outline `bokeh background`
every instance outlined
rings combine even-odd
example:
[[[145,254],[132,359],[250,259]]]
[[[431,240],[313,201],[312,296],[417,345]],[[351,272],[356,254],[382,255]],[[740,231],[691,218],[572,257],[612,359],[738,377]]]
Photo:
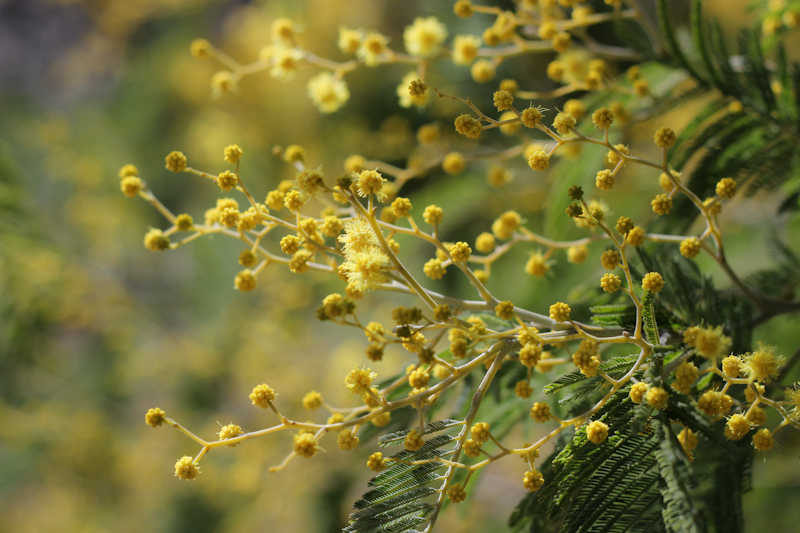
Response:
[[[343,288],[337,280],[316,274],[294,275],[281,268],[269,268],[252,294],[232,290],[240,243],[218,238],[201,240],[171,253],[152,254],[140,244],[148,227],[166,228],[165,221],[146,204],[120,195],[117,169],[133,162],[158,197],[174,211],[200,217],[219,194],[212,184],[164,170],[163,157],[173,149],[186,152],[192,166],[216,173],[223,170],[222,147],[237,142],[245,151],[241,172],[258,198],[294,173],[271,153],[274,145],[302,144],[310,161],[336,176],[346,156],[355,153],[400,164],[416,148],[415,129],[438,120],[446,140],[464,152],[476,147],[450,133],[453,115],[464,111],[449,101],[436,101],[424,111],[399,107],[394,89],[409,68],[389,66],[349,74],[350,104],[334,115],[321,115],[305,97],[305,82],[317,70],[302,67],[295,81],[283,84],[264,73],[244,78],[235,94],[212,99],[209,79],[221,66],[192,59],[187,48],[194,38],[205,37],[242,62],[252,61],[269,41],[271,21],[285,15],[306,26],[300,44],[321,55],[343,60],[335,46],[339,25],[380,29],[400,48],[402,29],[418,15],[436,14],[455,33],[480,33],[489,19],[456,20],[450,1],[344,0],[262,1],[201,0],[0,0],[0,532],[338,532],[371,473],[363,465],[373,441],[346,455],[328,438],[327,453],[271,475],[266,471],[290,450],[290,436],[283,434],[212,452],[203,461],[199,481],[183,483],[172,476],[175,459],[198,452],[195,444],[171,429],[152,430],[143,423],[144,411],[156,405],[207,439],[231,421],[250,431],[274,421],[251,406],[246,394],[264,380],[279,391],[282,410],[300,420],[313,417],[299,406],[303,393],[315,388],[334,404],[351,404],[340,380],[355,362],[366,362],[364,336],[314,320],[314,308],[324,295]],[[446,209],[445,238],[472,240],[503,210],[518,209],[532,229],[581,234],[547,215],[564,207],[546,196],[554,177],[599,165],[604,154],[586,152],[560,163],[544,176],[533,176],[522,159],[508,163],[515,181],[497,190],[486,183],[487,164],[474,164],[458,178],[436,170],[404,189],[417,207],[435,202]],[[795,510],[800,497],[800,437],[787,429],[780,434],[779,449],[755,463],[754,490],[745,497],[749,531],[798,531]],[[773,232],[788,243],[800,242],[798,217],[775,219],[776,197],[738,199],[722,216],[734,268],[746,274],[768,263],[767,240]],[[551,276],[540,282],[521,273],[528,250],[520,249],[496,265],[489,286],[496,294],[542,312],[554,299],[578,298],[600,275],[594,264],[576,268],[559,255]],[[481,529],[502,532],[509,511],[523,495],[517,465],[500,465],[480,477],[467,507],[446,513],[442,530]],[[613,212],[649,219],[647,201],[658,190],[657,177],[626,168],[627,179],[606,199]],[[447,64],[433,70],[430,81],[453,93],[472,97],[488,109],[494,83],[482,86],[470,80],[468,70]],[[512,60],[501,66],[497,79],[514,76],[525,89],[549,89],[541,73],[549,57]],[[800,344],[796,318],[780,318],[758,329],[756,338],[777,345],[788,357]],[[750,24],[757,15],[745,0],[708,0],[706,8],[729,28]],[[651,152],[651,133],[665,118],[620,128],[620,136],[637,154]],[[373,295],[359,302],[361,319],[389,322],[389,310],[410,299]],[[387,378],[410,362],[407,353],[391,352],[373,368]],[[419,268],[433,251],[401,240],[410,263]],[[468,286],[451,273],[433,288],[470,296]],[[693,116],[690,106],[668,117],[677,127]],[[510,142],[495,131],[484,143],[503,147]],[[725,286],[726,280],[709,263],[701,262]],[[654,81],[669,82],[669,76],[653,70]]]

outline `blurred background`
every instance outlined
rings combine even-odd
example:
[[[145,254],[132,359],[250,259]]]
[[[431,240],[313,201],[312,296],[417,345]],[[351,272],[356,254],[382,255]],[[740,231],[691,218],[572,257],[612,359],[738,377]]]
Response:
[[[240,243],[219,238],[201,240],[172,252],[153,254],[141,245],[148,227],[167,228],[166,222],[145,202],[129,200],[119,193],[118,168],[133,162],[156,195],[175,213],[189,212],[197,221],[220,193],[212,183],[164,169],[164,156],[172,150],[183,150],[192,166],[215,174],[225,169],[221,149],[234,142],[243,148],[242,174],[258,199],[294,173],[270,152],[275,145],[303,144],[310,165],[322,164],[328,176],[338,176],[345,158],[354,153],[402,165],[415,148],[417,127],[439,121],[445,140],[466,153],[477,146],[451,133],[453,116],[465,111],[454,102],[437,100],[424,111],[399,107],[395,89],[409,67],[391,65],[348,74],[351,101],[338,113],[322,116],[305,95],[305,82],[318,70],[306,65],[286,84],[263,73],[243,78],[238,91],[213,100],[209,81],[220,65],[190,57],[189,43],[203,36],[240,62],[252,62],[270,41],[271,21],[286,15],[306,27],[298,39],[303,47],[330,59],[346,59],[335,47],[340,25],[377,29],[389,35],[394,49],[402,49],[402,29],[418,15],[435,15],[448,25],[451,35],[482,32],[490,18],[455,19],[451,2],[349,0],[257,1],[209,0],[0,0],[0,532],[339,532],[355,499],[364,491],[371,474],[363,464],[375,442],[363,441],[358,451],[343,453],[327,438],[328,452],[310,461],[297,460],[281,473],[266,473],[292,448],[288,433],[247,442],[234,449],[217,449],[202,461],[202,476],[191,484],[172,477],[175,459],[198,452],[196,444],[174,431],[146,427],[143,414],[154,405],[205,438],[212,438],[221,424],[238,423],[248,432],[275,423],[269,415],[252,407],[247,396],[254,385],[265,381],[277,389],[282,410],[292,418],[320,420],[302,409],[299,399],[314,388],[336,405],[351,405],[341,380],[354,363],[367,363],[363,335],[314,320],[314,309],[326,294],[344,289],[339,281],[320,274],[295,275],[274,266],[261,275],[258,290],[244,294],[232,289]],[[498,189],[487,183],[488,164],[474,163],[457,178],[436,170],[402,189],[418,208],[434,202],[445,209],[444,239],[474,240],[505,209],[518,209],[533,230],[578,237],[582,233],[547,215],[564,207],[547,199],[551,178],[602,164],[603,153],[586,151],[535,177],[521,157],[507,164],[515,180]],[[754,490],[745,497],[750,531],[798,531],[792,505],[800,498],[799,436],[788,429],[780,434],[779,449],[755,464]],[[489,289],[541,313],[555,299],[579,298],[601,275],[593,262],[576,268],[560,254],[544,282],[521,272],[529,250],[521,247],[494,267]],[[775,218],[776,197],[739,198],[722,216],[734,269],[744,274],[762,266],[752,258],[767,255],[767,237],[776,232],[785,242],[800,242],[798,219]],[[524,494],[517,465],[499,465],[481,477],[468,506],[446,513],[443,526],[502,531],[509,512]],[[542,74],[550,56],[519,58],[502,64],[496,81],[482,86],[471,80],[468,69],[443,63],[432,70],[430,81],[449,92],[471,97],[487,110],[498,80],[514,76],[525,89],[546,90],[552,87]],[[614,196],[604,197],[614,217],[622,213],[647,222],[650,199],[659,188],[656,177],[631,168]],[[779,318],[758,329],[756,338],[777,345],[788,357],[800,344],[796,318]],[[708,0],[707,9],[730,29],[749,24],[764,11],[750,11],[746,0]],[[637,153],[653,155],[652,130],[665,123],[663,118],[619,128],[617,135]],[[389,311],[398,304],[414,305],[409,298],[369,295],[358,303],[360,319],[390,322]],[[370,365],[384,378],[409,364],[409,353],[388,350],[384,361]],[[401,240],[408,262],[419,271],[433,251]],[[468,285],[452,273],[431,288],[472,297]],[[481,146],[509,146],[510,140],[495,131],[483,136]],[[676,129],[693,115],[690,106],[668,118]],[[655,86],[675,82],[656,68],[648,71]],[[701,262],[724,287],[727,281],[712,265]]]

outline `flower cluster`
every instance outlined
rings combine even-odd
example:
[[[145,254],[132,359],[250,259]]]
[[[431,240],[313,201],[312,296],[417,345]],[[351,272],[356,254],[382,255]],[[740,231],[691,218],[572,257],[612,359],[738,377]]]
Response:
[[[423,207],[400,195],[407,181],[439,168],[453,176],[487,155],[479,150],[453,151],[434,124],[418,130],[419,157],[404,168],[354,154],[343,160],[344,173],[333,179],[307,162],[305,150],[298,145],[276,150],[295,175],[259,197],[245,185],[246,152],[234,143],[223,150],[223,162],[234,167],[217,174],[192,168],[183,152],[166,155],[166,169],[209,179],[225,193],[240,193],[239,199],[223,197],[205,212],[200,224],[187,214],[174,215],[158,201],[132,164],[119,171],[123,195],[144,198],[164,215],[171,227],[147,232],[144,246],[153,252],[178,248],[200,237],[219,235],[243,242],[234,287],[243,293],[258,289],[258,278],[267,267],[283,266],[298,276],[312,271],[339,280],[342,290],[325,296],[317,310],[317,319],[362,330],[367,343],[363,356],[375,364],[393,347],[410,359],[405,373],[380,384],[375,372],[356,363],[342,384],[360,405],[346,408],[331,407],[316,390],[302,397],[302,407],[331,415],[325,423],[291,421],[281,413],[275,390],[263,383],[250,393],[252,405],[275,413],[280,424],[262,434],[292,429],[293,449],[279,469],[296,457],[315,458],[325,435],[334,431],[339,449],[353,451],[359,444],[358,430],[367,423],[385,427],[396,409],[416,409],[422,422],[425,410],[468,375],[482,373],[449,466],[472,472],[499,458],[518,454],[530,464],[522,480],[527,491],[538,491],[547,481],[533,465],[542,446],[565,430],[575,430],[595,446],[611,446],[619,429],[597,414],[615,393],[631,404],[665,411],[678,395],[714,421],[726,417],[725,433],[732,441],[749,437],[757,450],[771,450],[776,432],[788,425],[800,428],[800,391],[787,388],[785,401],[771,400],[762,386],[778,378],[785,361],[775,347],[760,343],[754,352],[733,354],[730,328],[722,324],[675,324],[672,331],[683,352],[666,363],[654,357],[658,345],[643,318],[649,304],[675,288],[664,272],[638,272],[631,264],[632,250],[647,243],[672,247],[688,260],[706,252],[750,299],[755,298],[727,264],[717,218],[725,202],[735,201],[738,186],[733,178],[719,180],[711,197],[700,198],[668,164],[668,150],[676,144],[678,134],[667,125],[654,130],[652,140],[663,158],[652,162],[623,144],[611,144],[609,130],[630,119],[626,109],[613,101],[591,110],[583,100],[571,99],[552,116],[540,105],[519,109],[519,100],[541,100],[601,89],[649,99],[652,89],[635,66],[619,81],[608,63],[577,43],[573,30],[613,19],[615,11],[593,14],[581,2],[520,2],[516,13],[495,10],[459,0],[453,10],[461,18],[485,13],[495,19],[481,35],[455,35],[448,47],[448,28],[435,17],[417,18],[403,33],[404,54],[391,48],[385,34],[342,27],[337,47],[354,58],[341,64],[310,53],[298,44],[299,25],[285,18],[274,21],[271,43],[254,66],[235,63],[206,41],[194,41],[191,50],[196,58],[216,57],[231,68],[213,76],[215,92],[231,92],[245,74],[267,69],[274,78],[289,81],[302,61],[324,69],[308,81],[308,93],[321,112],[334,113],[350,96],[344,77],[357,68],[400,62],[414,66],[397,88],[401,106],[433,106],[432,94],[464,104],[466,112],[452,117],[454,133],[474,141],[495,128],[515,144],[490,155],[489,183],[502,187],[513,178],[502,162],[522,154],[533,176],[552,171],[558,158],[580,148],[597,149],[609,168],[592,170],[594,199],[576,184],[558,211],[564,223],[574,224],[585,236],[560,242],[534,232],[520,213],[507,210],[463,241],[443,242],[439,233],[450,229],[444,208],[433,204]],[[591,282],[599,294],[630,303],[633,327],[601,328],[580,322],[585,311],[560,300],[529,310],[495,296],[487,287],[495,263],[514,247],[529,246],[527,262],[518,270],[538,280],[546,280],[559,253],[575,266],[590,258],[590,244],[598,247],[594,265],[608,272]],[[487,422],[474,422],[483,397],[502,364],[523,365],[513,387],[517,398],[531,398],[534,372],[546,373],[565,363],[576,379],[600,380],[610,392],[584,413],[562,420],[559,411],[541,398],[531,402],[530,417],[536,424],[554,423],[554,429],[535,442],[516,447],[500,444]],[[520,89],[517,80],[504,79],[496,91],[487,91],[499,116],[486,115],[471,99],[447,94],[426,82],[427,67],[444,59],[468,67],[475,82],[489,83],[502,59],[534,51],[558,52],[545,71],[560,87],[553,96]],[[602,195],[613,195],[625,182],[622,169],[628,164],[646,167],[665,192],[642,202],[654,218],[670,216],[679,197],[694,206],[705,225],[692,235],[650,233],[628,216],[612,217]],[[148,426],[174,425],[203,446],[198,458],[184,457],[176,463],[176,477],[193,480],[199,473],[198,460],[210,450],[260,436],[233,424],[222,427],[216,441],[201,440],[155,407],[145,415]],[[398,306],[391,312],[392,328],[364,318],[356,302],[371,292],[389,291],[413,297],[413,307]],[[454,275],[463,276],[481,299],[468,300],[435,292],[427,284]],[[603,353],[621,343],[636,351],[635,360],[624,372],[612,376]],[[465,501],[468,478],[456,483],[448,476],[437,503]],[[398,237],[419,239],[431,252],[412,268]],[[402,437],[406,452],[418,452],[427,444],[423,422]],[[685,427],[677,438],[691,461],[700,436]],[[371,454],[366,465],[376,473],[405,458]],[[767,421],[763,405],[773,408],[783,419],[773,430],[763,427]],[[733,401],[732,388],[739,386],[747,402]],[[486,463],[458,459],[461,450],[468,459],[491,456]],[[663,362],[666,372],[645,374]],[[529,136],[532,132],[547,140],[547,146]],[[557,4],[572,6],[568,19],[563,9]]]

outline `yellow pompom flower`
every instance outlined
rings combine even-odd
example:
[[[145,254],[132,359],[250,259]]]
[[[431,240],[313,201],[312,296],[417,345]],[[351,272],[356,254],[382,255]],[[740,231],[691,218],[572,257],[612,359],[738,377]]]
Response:
[[[620,278],[614,274],[608,273],[601,278],[600,284],[602,288],[605,292],[612,293],[616,292],[620,287],[622,282]]]
[[[417,451],[422,448],[425,442],[419,434],[417,429],[411,429],[407,435],[404,440],[404,445],[407,451]]]
[[[139,177],[135,176],[127,176],[122,179],[120,183],[120,189],[122,193],[126,196],[130,198],[135,198],[139,193],[143,189],[144,185],[142,181]]]
[[[541,358],[543,351],[541,346],[537,343],[528,343],[523,346],[519,353],[519,360],[521,364],[529,368],[532,368],[538,364]]]
[[[662,215],[669,214],[673,206],[673,202],[672,198],[665,194],[658,194],[651,202],[652,210],[657,214]]]
[[[456,504],[463,502],[466,498],[466,493],[461,483],[454,483],[447,489],[446,493],[448,498],[451,503]]]
[[[642,283],[643,290],[648,290],[652,292],[661,292],[666,283],[660,273],[656,272],[650,272],[644,276]]]
[[[443,219],[443,209],[435,205],[430,205],[425,208],[423,214],[423,218],[425,222],[431,225],[435,225],[441,223]]]
[[[359,442],[359,438],[353,435],[351,430],[343,430],[339,432],[337,439],[337,443],[340,449],[347,451],[353,450],[358,446]]]
[[[347,84],[343,78],[330,72],[325,71],[319,73],[310,79],[307,84],[307,92],[316,107],[323,113],[332,113],[340,109],[349,100],[350,94]]]
[[[609,270],[614,270],[622,263],[622,259],[620,253],[616,250],[606,250],[601,256],[601,263],[604,269]]]
[[[299,456],[305,458],[310,458],[314,457],[320,448],[313,434],[304,432],[294,435],[294,452]]]
[[[187,166],[187,159],[185,155],[181,152],[177,151],[173,151],[165,157],[166,165],[167,169],[173,172],[181,172],[185,170]]]
[[[564,111],[568,113],[573,116],[576,120],[580,120],[584,116],[586,112],[586,106],[581,100],[575,99],[571,99],[566,101],[564,105]]]
[[[669,148],[675,145],[677,138],[675,132],[671,128],[667,127],[662,127],[656,131],[654,137],[654,141],[657,146],[661,148]]]
[[[642,227],[636,226],[627,234],[626,243],[635,247],[641,246],[645,240],[646,233]]]
[[[558,302],[550,306],[549,311],[549,317],[557,322],[565,322],[569,321],[570,314],[571,310],[568,304],[562,302]]]
[[[236,187],[238,183],[238,179],[236,175],[232,172],[228,171],[224,171],[218,175],[218,177],[216,181],[218,185],[222,190],[227,192]]]
[[[765,428],[762,428],[755,433],[753,437],[753,445],[757,450],[762,451],[767,451],[773,448],[774,444],[774,438],[769,430]]]
[[[426,107],[429,101],[429,94],[427,90],[427,86],[423,81],[418,79],[418,73],[415,71],[409,71],[402,79],[396,90],[400,106],[406,108],[413,106],[420,108]]]
[[[189,456],[184,456],[175,463],[175,476],[185,480],[194,480],[200,472],[200,466]]]
[[[596,186],[602,190],[608,190],[612,189],[615,184],[615,180],[612,174],[612,170],[603,170],[596,173]]]
[[[553,125],[556,129],[559,134],[564,135],[570,132],[577,122],[575,118],[568,113],[564,112],[560,112],[554,120]]]
[[[592,442],[597,445],[602,444],[607,439],[608,435],[608,425],[600,421],[593,421],[587,426],[586,433],[588,439]]]
[[[161,230],[157,229],[152,229],[146,233],[144,239],[144,246],[151,251],[163,251],[170,248],[170,241],[169,237],[165,236]]]
[[[451,175],[457,175],[463,172],[466,167],[466,161],[463,155],[457,152],[451,152],[445,156],[442,162],[442,167],[445,172]]]
[[[337,44],[341,51],[346,54],[355,54],[359,48],[364,35],[362,30],[356,30],[350,29],[342,25],[339,29],[339,36]]]
[[[483,232],[477,237],[476,242],[476,250],[481,253],[488,254],[494,250],[496,246],[496,241],[495,236],[487,232]]]
[[[417,17],[412,24],[406,27],[403,34],[405,47],[408,53],[412,55],[425,58],[437,55],[441,49],[441,45],[447,37],[447,31],[445,26],[435,17]]]
[[[446,268],[441,260],[434,258],[425,263],[423,270],[424,274],[428,277],[433,280],[437,280],[442,278],[446,273]]]
[[[567,249],[567,259],[570,263],[574,264],[578,264],[582,263],[587,259],[589,254],[588,247],[585,245],[580,245],[576,246],[572,246]]]
[[[223,153],[224,160],[230,164],[236,164],[240,159],[243,154],[242,149],[238,145],[235,144],[227,146],[224,150]]]
[[[357,52],[358,57],[362,58],[367,66],[373,67],[377,65],[379,61],[379,57],[386,51],[388,41],[387,37],[377,32],[369,31],[365,37],[362,40]]]
[[[364,170],[359,175],[357,181],[358,192],[359,196],[365,197],[375,193],[380,201],[386,197],[381,192],[385,180],[380,173],[374,170]]]
[[[604,107],[598,109],[594,112],[592,116],[592,120],[595,126],[602,129],[608,129],[613,123],[615,117],[612,111]]]
[[[737,185],[735,181],[731,178],[722,178],[716,185],[715,189],[718,196],[725,199],[730,199],[734,197],[736,193],[737,189]]]
[[[382,453],[380,452],[375,452],[369,456],[367,461],[367,465],[372,471],[379,472],[386,469],[387,465]]]
[[[533,389],[530,385],[526,380],[520,380],[515,385],[515,394],[517,397],[525,399],[530,397],[533,393]]]
[[[759,342],[757,350],[744,356],[741,366],[741,370],[750,382],[756,381],[768,383],[774,378],[778,376],[781,368],[785,363],[785,357],[775,354],[777,347],[769,345]]]
[[[644,399],[647,392],[649,388],[648,384],[640,381],[632,385],[629,395],[629,397],[633,403],[637,404],[641,404]]]
[[[541,473],[534,469],[534,470],[525,472],[523,479],[523,485],[528,491],[533,492],[540,490],[544,483],[544,478]]]
[[[645,395],[645,399],[650,406],[656,409],[663,409],[667,404],[669,396],[668,392],[664,388],[658,387],[651,387]]]
[[[512,238],[514,233],[518,228],[522,222],[521,216],[515,211],[507,211],[495,220],[492,225],[492,232],[498,239],[507,240]]]
[[[534,170],[538,171],[542,171],[546,170],[549,166],[549,156],[546,152],[542,151],[539,151],[532,153],[528,159],[528,165]]]
[[[701,243],[697,238],[693,237],[689,237],[680,243],[680,252],[684,257],[689,258],[693,258],[698,255],[701,249]]]
[[[148,410],[145,417],[146,421],[146,424],[154,428],[161,426],[165,422],[166,416],[164,411],[157,407]]]
[[[697,448],[698,442],[697,435],[691,430],[687,428],[683,428],[677,437],[679,442],[684,450],[684,451],[689,452]]]
[[[552,417],[551,411],[549,405],[540,401],[539,403],[534,403],[530,410],[530,416],[535,422],[540,423],[544,423],[549,421]]]
[[[529,128],[535,128],[541,121],[543,117],[542,108],[537,106],[537,107],[530,106],[522,111],[522,118],[521,118],[523,125]]]
[[[463,114],[455,119],[454,125],[457,132],[470,138],[477,138],[481,135],[482,127],[478,120],[467,114]]]
[[[688,394],[690,389],[697,379],[699,374],[698,368],[692,362],[683,362],[675,371],[676,382],[672,386],[680,391]]]
[[[454,63],[458,65],[470,65],[478,56],[478,51],[481,45],[481,41],[480,37],[473,35],[457,35],[453,41],[453,53],[452,58]]]
[[[317,409],[322,406],[322,396],[319,392],[315,391],[311,391],[303,397],[302,402],[304,408],[312,411]]]
[[[719,326],[714,328],[710,327],[698,329],[693,340],[693,344],[699,354],[709,359],[720,357],[727,355],[731,343],[731,339],[723,334],[722,327]]]
[[[257,285],[257,278],[253,272],[249,269],[244,269],[239,272],[235,277],[235,288],[242,292],[248,292],[253,290]]]
[[[470,432],[473,439],[478,442],[482,443],[486,443],[490,438],[490,424],[483,422],[477,422],[471,427]]]
[[[218,433],[219,439],[224,440],[235,438],[243,434],[242,428],[240,426],[233,424],[229,424],[222,427]],[[227,447],[234,447],[238,445],[238,443],[228,444]]]
[[[495,313],[500,319],[505,320],[512,320],[514,316],[514,306],[512,302],[508,301],[502,301],[497,304],[495,308]]]
[[[530,256],[525,266],[524,270],[529,275],[541,279],[545,277],[550,267],[541,251],[531,252]]]
[[[796,421],[800,421],[800,383],[795,383],[793,387],[785,389],[784,394],[785,401],[789,403],[793,409],[789,412],[789,416]]]
[[[265,384],[262,384],[255,387],[249,396],[253,405],[263,409],[269,408],[270,403],[274,401],[277,395],[272,388]]]
[[[493,102],[498,111],[503,111],[511,109],[514,101],[514,97],[508,91],[504,90],[497,90],[493,95]]]
[[[344,382],[351,395],[356,395],[361,396],[369,393],[372,381],[378,375],[367,368],[361,368],[357,365],[355,365],[352,371],[349,372],[345,378]]]
[[[211,55],[211,45],[209,41],[205,39],[194,39],[190,45],[190,51],[191,55],[197,59],[208,59]]]
[[[470,73],[474,81],[481,83],[486,83],[494,79],[496,72],[495,64],[488,60],[481,59],[475,62],[470,69]]]
[[[465,242],[459,242],[452,245],[450,248],[449,252],[454,262],[466,262],[469,258],[472,251],[468,244]]]

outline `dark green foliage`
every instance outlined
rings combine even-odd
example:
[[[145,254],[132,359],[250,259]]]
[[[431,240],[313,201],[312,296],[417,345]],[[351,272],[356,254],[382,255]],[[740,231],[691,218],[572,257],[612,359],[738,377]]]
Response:
[[[699,533],[706,530],[702,515],[693,502],[696,485],[690,463],[675,436],[671,431],[669,419],[662,413],[658,421],[653,422],[658,439],[659,445],[654,454],[658,467],[661,480],[661,492],[663,503],[662,517],[667,531],[671,533]]]
[[[797,255],[776,237],[771,240],[774,267],[755,272],[746,277],[744,281],[747,285],[755,288],[771,298],[778,300],[791,300],[800,285],[800,260]]]
[[[431,497],[437,493],[436,483],[443,481],[443,477],[437,472],[446,467],[441,463],[433,462],[419,465],[409,465],[401,463],[394,463],[386,470],[370,480],[369,485],[375,488],[367,492],[354,505],[354,511],[350,517],[350,523],[343,531],[347,533],[366,533],[414,531],[415,527],[425,521],[427,514],[434,505]],[[391,457],[409,461],[416,461],[449,456],[452,452],[439,449],[454,441],[455,437],[448,435],[439,435],[428,439],[420,450],[413,452],[403,450]],[[400,445],[408,430],[387,435],[378,440],[382,446]],[[456,421],[446,420],[425,425],[432,431],[440,431],[458,424]]]
[[[733,177],[745,194],[750,195],[762,189],[774,189],[800,174],[800,157],[795,147],[800,129],[798,118],[800,90],[800,65],[788,62],[785,51],[780,43],[775,47],[773,63],[768,64],[758,31],[742,30],[739,36],[736,62],[726,46],[719,25],[702,20],[702,1],[693,0],[691,21],[692,55],[699,59],[699,64],[691,61],[688,54],[680,45],[670,18],[668,0],[658,0],[659,17],[663,34],[669,46],[669,60],[687,71],[698,85],[682,94],[673,95],[664,102],[664,109],[696,98],[713,90],[718,96],[681,132],[677,145],[670,150],[670,162],[677,170],[684,171],[683,180],[701,200],[715,195],[714,186],[723,177]],[[658,224],[661,228],[685,230],[700,213],[688,197],[680,195],[675,200],[673,215],[660,220]],[[787,196],[795,199],[781,204],[781,210],[797,210],[800,188],[795,187]],[[743,112],[730,112],[726,106],[735,99],[743,104]],[[782,90],[775,92],[772,81],[779,82]]]

